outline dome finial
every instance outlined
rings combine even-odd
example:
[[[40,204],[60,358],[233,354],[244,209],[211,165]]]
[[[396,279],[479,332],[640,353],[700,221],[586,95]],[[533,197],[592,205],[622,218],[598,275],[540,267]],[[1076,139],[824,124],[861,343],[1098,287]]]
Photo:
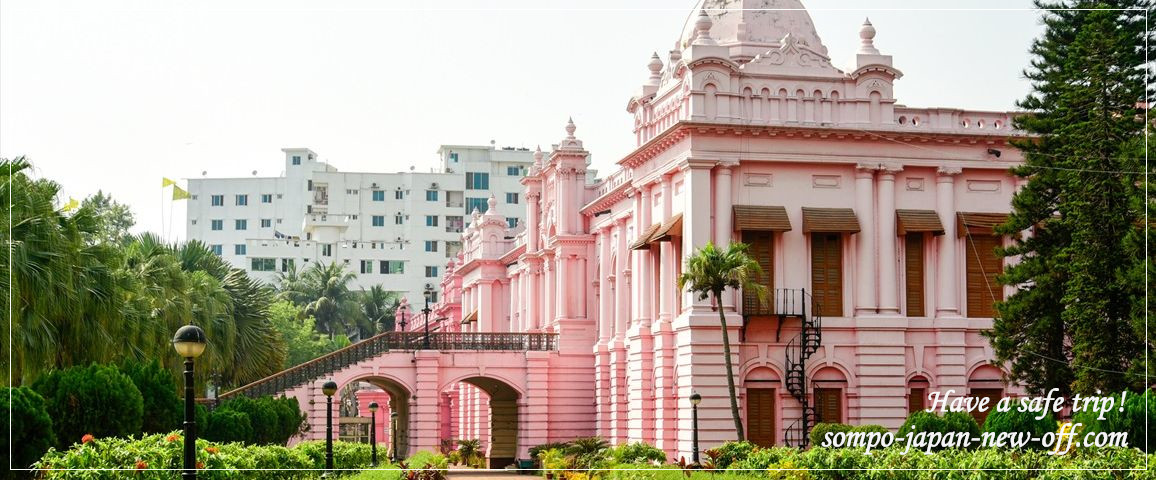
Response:
[[[710,17],[704,9],[702,9],[695,24],[696,28],[696,36],[693,42],[696,45],[716,45],[716,43],[710,35],[710,31],[713,25],[713,22]]]
[[[858,51],[859,54],[876,55],[880,54],[879,50],[874,46],[873,41],[876,34],[876,30],[867,17],[861,27],[859,34],[861,41],[861,45]]]
[[[543,157],[543,153],[539,144],[533,154],[534,165],[541,165]]]
[[[496,200],[492,192],[490,196],[487,201],[488,209],[487,214],[496,214]]]
[[[655,51],[648,64],[648,67],[650,71],[650,76],[647,84],[656,86],[660,84],[661,80],[661,71],[663,67],[663,63]]]
[[[576,127],[571,117],[570,117],[566,126],[565,129],[567,133],[567,140],[571,140],[575,139],[574,132],[576,131]]]

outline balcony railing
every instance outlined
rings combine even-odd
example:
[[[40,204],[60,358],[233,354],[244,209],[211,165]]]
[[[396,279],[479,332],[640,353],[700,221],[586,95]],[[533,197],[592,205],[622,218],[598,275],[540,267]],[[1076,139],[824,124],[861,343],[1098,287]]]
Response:
[[[554,351],[558,349],[557,333],[492,333],[470,332],[432,332],[427,335],[423,331],[386,332],[257,381],[222,394],[221,399],[243,395],[251,397],[277,394],[304,384],[312,380],[322,378],[351,365],[391,351],[434,350],[461,351]]]

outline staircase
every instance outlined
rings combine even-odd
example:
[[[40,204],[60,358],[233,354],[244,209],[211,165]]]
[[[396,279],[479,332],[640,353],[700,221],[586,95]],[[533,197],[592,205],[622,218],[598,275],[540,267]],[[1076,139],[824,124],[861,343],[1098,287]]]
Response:
[[[818,350],[821,343],[821,317],[816,313],[817,309],[813,299],[804,289],[791,290],[792,297],[797,295],[799,302],[792,301],[790,311],[779,311],[780,324],[789,316],[801,318],[801,333],[789,342],[785,349],[786,361],[786,388],[801,405],[801,416],[785,430],[785,440],[788,445],[804,448],[809,444],[809,432],[816,422],[816,411],[808,394],[806,374],[806,365],[809,358]],[[808,315],[806,305],[811,303],[811,314]]]

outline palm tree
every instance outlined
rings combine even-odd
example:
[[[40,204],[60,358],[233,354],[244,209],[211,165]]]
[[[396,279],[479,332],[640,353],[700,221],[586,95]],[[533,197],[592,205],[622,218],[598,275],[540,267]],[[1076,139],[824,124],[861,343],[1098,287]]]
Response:
[[[371,335],[381,331],[394,331],[394,312],[399,300],[396,292],[385,291],[380,285],[376,285],[362,292],[361,301],[362,312],[372,328]]]
[[[687,267],[677,280],[678,289],[683,290],[688,288],[702,299],[711,298],[719,315],[731,410],[739,442],[746,440],[739,410],[733,371],[731,351],[725,313],[722,307],[721,295],[726,288],[755,292],[761,302],[765,302],[766,294],[766,287],[756,282],[762,271],[757,261],[748,254],[749,248],[745,243],[731,243],[725,251],[718,249],[713,243],[709,242],[687,260]]]
[[[351,312],[349,307],[352,296],[347,285],[355,279],[354,273],[346,271],[343,264],[335,262],[327,264],[318,262],[305,272],[304,278],[312,292],[317,296],[306,306],[305,313],[314,317],[318,327],[332,339],[339,328],[348,327],[348,322],[343,325],[342,314],[346,314],[346,320],[351,320],[348,316]]]
[[[277,297],[291,302],[295,305],[302,307],[308,304],[313,300],[308,283],[306,280],[302,269],[298,269],[295,263],[291,263],[284,271],[276,273],[273,285],[277,292]]]

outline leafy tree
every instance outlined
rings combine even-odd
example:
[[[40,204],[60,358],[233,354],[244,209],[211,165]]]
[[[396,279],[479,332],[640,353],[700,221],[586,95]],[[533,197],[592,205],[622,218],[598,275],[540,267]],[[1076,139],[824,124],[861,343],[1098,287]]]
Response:
[[[1146,131],[1138,107],[1151,100],[1145,79],[1145,40],[1151,36],[1144,28],[1147,0],[1035,0],[1042,13],[1046,32],[1030,47],[1034,59],[1025,74],[1032,84],[1032,92],[1018,104],[1026,113],[1015,118],[1015,126],[1034,137],[1013,143],[1024,152],[1024,164],[1011,171],[1029,182],[1014,195],[1012,216],[996,232],[1012,236],[1014,245],[1001,251],[1004,256],[1020,258],[999,277],[1002,284],[1017,286],[1016,292],[997,305],[997,317],[989,334],[998,361],[1010,365],[1009,377],[1037,394],[1058,387],[1061,393],[1120,390],[1144,385],[1143,377],[1125,374],[1144,358],[1146,348],[1136,330],[1138,284],[1137,265],[1144,261],[1135,240],[1144,208],[1139,150],[1133,147]]]
[[[181,427],[183,418],[183,404],[176,391],[177,379],[155,359],[147,363],[129,360],[122,362],[119,369],[130,378],[142,395],[142,432],[147,434],[156,433],[166,433]]]
[[[282,300],[271,305],[269,310],[270,314],[270,322],[279,333],[286,346],[286,355],[282,368],[286,369],[301,364],[348,345],[349,341],[346,337],[340,336],[335,340],[320,336],[315,329],[313,317],[304,316],[301,308],[288,301]]]
[[[761,302],[765,302],[766,287],[756,281],[762,271],[757,261],[750,256],[748,245],[743,243],[731,243],[726,250],[720,250],[710,241],[688,259],[686,268],[676,281],[680,290],[690,289],[701,299],[711,298],[718,313],[721,329],[723,351],[732,415],[738,440],[746,440],[739,410],[732,363],[732,356],[726,319],[721,300],[722,293],[728,288],[739,289],[756,293]]]
[[[248,415],[243,412],[229,409],[218,408],[208,413],[205,427],[202,436],[207,440],[224,443],[231,442],[251,443],[254,433],[252,424]]]
[[[126,205],[121,204],[99,189],[96,194],[84,199],[81,205],[92,210],[98,221],[99,227],[96,232],[100,241],[116,243],[127,237],[131,228],[135,225],[135,218],[130,208]]]
[[[97,437],[139,435],[141,431],[143,412],[143,402],[142,395],[130,378],[112,365],[93,364],[88,366],[77,366],[43,375],[30,387],[45,398],[48,412],[52,419],[58,447],[62,449],[80,440],[87,433]]]
[[[52,447],[57,445],[52,420],[47,412],[44,398],[28,387],[11,388],[5,387],[0,393],[0,411],[11,414],[0,415],[0,431],[5,432],[0,437],[0,451],[5,455],[12,451],[11,463],[14,468],[26,468],[38,460]],[[1,478],[15,478],[15,472],[6,472],[10,475]]]

